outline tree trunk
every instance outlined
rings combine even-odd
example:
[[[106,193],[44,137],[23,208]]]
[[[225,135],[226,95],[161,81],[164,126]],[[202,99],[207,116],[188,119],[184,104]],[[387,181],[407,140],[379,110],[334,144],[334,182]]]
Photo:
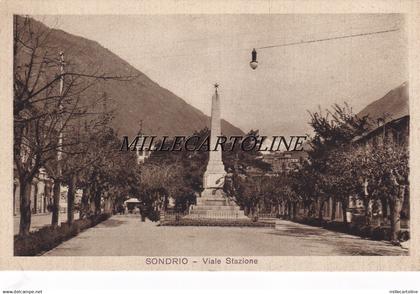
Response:
[[[341,206],[342,208],[343,222],[346,227],[348,225],[347,214],[347,203],[345,198],[341,203],[342,204]]]
[[[365,223],[368,227],[370,224],[370,209],[369,205],[370,201],[366,198],[364,198],[363,201],[363,203],[365,211]]]
[[[289,202],[287,204],[287,210],[288,218],[290,221],[293,217],[293,209],[292,204],[293,203]]]
[[[107,213],[112,213],[113,202],[109,193],[108,193],[107,197],[104,202],[105,205],[104,210]]]
[[[258,218],[261,211],[261,208],[259,202],[256,206],[256,217]]]
[[[252,213],[252,218],[254,221],[257,214],[257,209],[254,204],[251,209]]]
[[[80,209],[80,219],[81,219],[85,218],[88,214],[89,208],[89,197],[90,191],[89,187],[85,187],[83,190],[82,195]]]
[[[74,210],[75,190],[75,181],[76,183],[75,176],[73,175],[71,175],[68,187],[67,200],[67,221],[68,225],[71,225],[74,221]]]
[[[44,207],[44,213],[48,211],[47,208],[49,204],[50,198],[50,191],[51,187],[49,183],[50,182],[46,182],[44,188],[44,196],[45,194],[44,198],[45,202]]]
[[[386,198],[383,197],[380,199],[381,203],[381,209],[382,213],[383,221],[385,224],[387,217],[388,219],[388,202]]]
[[[37,182],[34,186],[34,195],[33,199],[34,197],[33,210],[33,214],[37,214],[38,210],[38,184]]]
[[[249,211],[248,206],[245,205],[244,208],[244,214],[247,216],[249,216]]]
[[[95,191],[94,198],[95,214],[96,215],[97,215],[101,213],[101,192],[99,189]]]
[[[16,214],[16,192],[17,186],[15,182],[15,181],[14,179],[13,192],[13,216],[17,215]]]
[[[318,203],[314,201],[314,202],[310,204],[309,208],[309,212],[308,214],[309,218],[316,218],[317,210]]]
[[[304,208],[304,216],[305,218],[309,218],[310,216],[310,206],[311,204],[305,201],[303,204]]]
[[[296,219],[297,209],[297,203],[295,202],[293,202],[292,205],[293,214],[292,219],[294,220]]]
[[[283,207],[283,211],[284,219],[288,219],[288,203],[286,202],[284,202]]]
[[[280,204],[276,204],[274,208],[275,208],[275,212],[276,218],[280,215]]]
[[[19,235],[21,236],[25,236],[29,235],[30,228],[31,222],[31,202],[30,198],[31,190],[31,181],[28,181],[20,180],[20,222]]]
[[[318,219],[320,225],[322,224],[323,218],[323,210],[325,202],[322,199],[319,204]]]
[[[391,202],[390,200],[391,212],[391,241],[396,242],[398,241],[398,234],[401,229],[400,215],[404,198],[405,189],[405,185],[399,185],[398,188],[398,193],[395,198]]]
[[[335,221],[336,215],[336,210],[337,202],[335,197],[332,197],[332,204],[331,217],[331,221]]]
[[[287,201],[287,219],[291,220],[292,218],[292,208],[290,200],[288,203]]]
[[[162,209],[164,212],[167,210],[168,202],[169,204],[168,195],[165,195],[164,197],[164,201]]]
[[[53,192],[53,196],[52,215],[52,219],[51,224],[53,227],[57,227],[58,226],[59,216],[60,210],[59,212],[60,206],[60,198],[61,184],[61,180],[59,179],[55,179],[54,181]]]

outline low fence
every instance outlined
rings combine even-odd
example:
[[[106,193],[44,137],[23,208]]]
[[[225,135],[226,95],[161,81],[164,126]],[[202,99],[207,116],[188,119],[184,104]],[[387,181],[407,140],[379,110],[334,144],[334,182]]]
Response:
[[[243,215],[236,211],[235,212],[229,211],[213,211],[204,213],[196,212],[198,211],[192,212],[182,212],[166,211],[160,213],[160,221],[178,221],[184,218],[193,219],[226,219],[230,220],[243,219]],[[268,219],[279,218],[279,215],[276,213],[258,213],[254,216],[258,219]],[[251,216],[247,216],[251,218]]]
[[[258,213],[257,216],[259,218],[279,218],[279,214],[277,213]]]
[[[210,212],[190,212],[192,213],[184,212],[162,212],[160,216],[160,219],[164,221],[176,221],[180,220],[184,218],[191,219],[225,219],[232,220],[241,219],[239,212],[225,211],[212,211]],[[242,218],[243,220],[243,215]]]
[[[175,226],[227,226],[250,227],[274,227],[274,223],[265,221],[261,222],[256,219],[245,217],[238,212],[217,211],[213,211],[210,213],[198,213],[176,212],[161,212],[160,217],[160,224],[166,226],[164,225]]]
[[[161,222],[170,221],[178,221],[184,217],[185,216],[189,213],[181,212],[165,211],[161,211],[163,212],[160,212],[160,220]]]

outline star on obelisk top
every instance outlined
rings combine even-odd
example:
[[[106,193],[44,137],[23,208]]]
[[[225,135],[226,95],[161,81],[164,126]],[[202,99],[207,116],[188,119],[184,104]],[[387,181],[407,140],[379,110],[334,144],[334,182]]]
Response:
[[[216,94],[217,92],[217,88],[218,90],[219,84],[217,83],[214,84],[215,90]]]

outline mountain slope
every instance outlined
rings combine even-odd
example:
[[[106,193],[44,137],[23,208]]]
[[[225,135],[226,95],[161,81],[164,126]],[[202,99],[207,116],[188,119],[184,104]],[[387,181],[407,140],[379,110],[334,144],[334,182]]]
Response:
[[[373,102],[366,106],[363,110],[358,113],[358,117],[362,117],[368,114],[374,123],[380,118],[385,118],[385,122],[392,120],[402,117],[409,114],[408,82],[406,82],[388,92],[385,96]]]
[[[67,33],[61,30],[52,29],[49,38],[51,44],[56,48],[65,52],[67,70],[74,68],[90,73],[95,72],[104,73],[108,75],[131,76],[136,77],[128,81],[118,81],[114,80],[100,81],[93,87],[83,94],[97,97],[101,95],[106,95],[108,99],[107,107],[115,110],[115,118],[112,125],[118,130],[120,135],[127,135],[132,136],[138,133],[140,120],[143,122],[143,132],[150,135],[167,135],[171,136],[178,135],[188,135],[197,130],[210,126],[210,118],[194,107],[190,105],[170,91],[161,87],[141,72],[113,53],[96,42]],[[242,135],[243,131],[222,119],[222,133],[229,135]],[[33,20],[34,24],[41,29],[47,29],[42,23]]]

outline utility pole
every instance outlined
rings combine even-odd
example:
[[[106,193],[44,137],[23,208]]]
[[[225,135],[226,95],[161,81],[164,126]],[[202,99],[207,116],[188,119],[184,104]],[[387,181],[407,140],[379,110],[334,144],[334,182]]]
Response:
[[[58,135],[57,156],[57,169],[54,181],[53,194],[53,198],[52,221],[51,223],[53,227],[59,226],[58,225],[60,209],[61,185],[62,179],[62,168],[61,164],[62,156],[62,152],[63,136],[62,132],[63,124],[61,116],[62,115],[63,107],[62,103],[64,82],[64,64],[65,66],[64,57],[64,52],[60,50],[59,56],[60,54],[60,73],[59,96],[59,101],[58,105],[59,111],[59,131]]]
[[[141,118],[139,125],[139,135],[142,136],[143,128],[143,121]]]

